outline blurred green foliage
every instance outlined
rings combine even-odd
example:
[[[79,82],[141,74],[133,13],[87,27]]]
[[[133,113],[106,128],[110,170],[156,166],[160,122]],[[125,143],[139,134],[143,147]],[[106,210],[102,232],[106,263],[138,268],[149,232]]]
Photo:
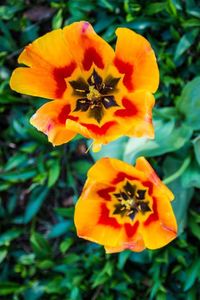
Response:
[[[189,0],[160,0],[156,1],[106,0],[43,1],[19,0],[0,1],[0,119],[1,129],[0,154],[0,299],[11,300],[63,299],[70,300],[95,299],[102,300],[152,299],[161,300],[195,300],[200,298],[200,285],[199,281],[200,265],[199,251],[200,241],[200,116],[200,45],[199,41],[200,25],[200,12],[199,1]],[[154,122],[156,130],[156,138],[152,142],[145,139],[123,138],[104,147],[102,151],[96,154],[84,154],[87,147],[85,140],[79,137],[66,145],[54,148],[47,142],[47,138],[32,127],[29,123],[29,118],[45,100],[20,95],[9,90],[10,74],[17,64],[17,57],[25,45],[46,32],[79,20],[87,20],[92,23],[97,33],[114,45],[115,39],[115,29],[119,26],[126,26],[147,37],[155,50],[158,60],[161,78],[160,86],[156,95],[157,103],[154,112]],[[118,254],[106,255],[102,247],[77,238],[73,222],[74,205],[80,193],[85,180],[87,171],[95,159],[111,154],[133,164],[137,156],[142,155],[147,156],[161,178],[165,178],[177,198],[173,203],[179,226],[179,237],[163,249],[155,251],[145,251],[139,254],[128,251]]]

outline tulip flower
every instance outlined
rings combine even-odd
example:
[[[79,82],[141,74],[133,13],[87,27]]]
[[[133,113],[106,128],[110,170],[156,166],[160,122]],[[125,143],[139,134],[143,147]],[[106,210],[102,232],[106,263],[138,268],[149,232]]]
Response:
[[[173,240],[177,235],[177,226],[176,219],[171,204],[174,197],[173,193],[164,185],[150,165],[143,157],[137,159],[135,167],[116,159],[106,158],[101,159],[88,171],[88,178],[86,182],[81,195],[76,205],[75,212],[75,223],[78,236],[87,240],[103,245],[107,253],[119,252],[128,249],[139,252],[146,248],[151,249],[156,249],[164,246]]]
[[[29,95],[46,98],[50,100],[37,110],[30,121],[32,125],[47,135],[50,142],[54,145],[60,145],[69,141],[79,133],[88,138],[93,139],[93,149],[98,151],[102,144],[106,144],[124,135],[132,137],[145,137],[154,138],[154,132],[152,124],[152,109],[154,105],[154,96],[152,95],[157,89],[159,81],[159,73],[154,52],[146,39],[140,35],[126,28],[120,28],[116,30],[117,39],[115,51],[109,44],[96,34],[91,25],[87,22],[82,21],[71,24],[63,29],[54,30],[35,40],[24,49],[20,55],[18,61],[21,66],[14,70],[10,82],[11,88],[18,92]]]

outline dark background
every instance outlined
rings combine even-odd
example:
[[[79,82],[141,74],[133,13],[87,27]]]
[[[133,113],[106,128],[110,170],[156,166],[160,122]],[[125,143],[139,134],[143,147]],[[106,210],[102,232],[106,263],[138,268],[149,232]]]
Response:
[[[198,278],[200,271],[199,245],[200,233],[200,198],[199,194],[200,178],[200,77],[200,46],[199,42],[200,24],[200,12],[199,1],[187,0],[150,1],[112,0],[39,1],[9,0],[0,2],[0,126],[1,130],[0,153],[0,299],[13,300],[61,299],[66,300],[96,299],[101,300],[121,300],[138,299],[175,300],[180,299],[195,300],[200,298],[200,285]],[[156,106],[154,113],[156,136],[155,141],[147,142],[125,137],[107,146],[98,154],[84,153],[88,146],[85,140],[80,136],[68,144],[55,148],[47,141],[47,137],[40,133],[29,124],[29,118],[45,100],[24,96],[11,91],[9,87],[9,79],[12,71],[17,65],[17,57],[25,45],[47,32],[79,20],[88,20],[98,33],[114,46],[115,42],[115,29],[119,26],[126,26],[145,36],[151,43],[157,56],[160,72],[160,85],[156,95]],[[179,237],[161,250],[147,251],[138,254],[127,250],[119,254],[105,255],[103,247],[77,238],[73,222],[74,205],[79,196],[86,177],[87,171],[96,159],[111,154],[133,164],[136,157],[142,155],[147,157],[161,178],[170,177],[170,186],[176,197],[173,203],[179,226]]]

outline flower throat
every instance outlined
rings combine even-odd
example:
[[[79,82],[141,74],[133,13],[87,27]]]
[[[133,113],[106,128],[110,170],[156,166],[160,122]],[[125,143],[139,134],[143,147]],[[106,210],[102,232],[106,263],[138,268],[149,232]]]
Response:
[[[99,124],[103,117],[105,110],[110,108],[119,106],[116,101],[114,95],[117,90],[117,85],[120,79],[121,78],[115,78],[111,76],[106,77],[104,82],[102,78],[94,69],[92,73],[87,82],[81,77],[74,81],[70,81],[69,83],[73,89],[73,95],[81,97],[77,99],[76,104],[74,111],[88,112],[88,116],[95,119]]]

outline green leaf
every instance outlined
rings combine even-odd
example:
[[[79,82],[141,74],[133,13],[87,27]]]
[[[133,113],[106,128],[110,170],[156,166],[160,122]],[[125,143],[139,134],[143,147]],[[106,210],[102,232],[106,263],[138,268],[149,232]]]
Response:
[[[49,189],[51,187],[55,184],[59,177],[61,169],[60,166],[60,161],[57,159],[53,159],[55,160],[51,160],[49,164],[49,172],[48,181],[48,185]]]
[[[71,300],[75,300],[79,298],[79,293],[80,295],[79,288],[77,287],[73,287],[70,294],[70,298]]]
[[[4,93],[2,92],[0,99],[0,103],[5,105],[6,104],[10,105],[12,102],[12,106],[15,103],[23,103],[25,102],[24,98],[16,97],[12,96],[14,95],[6,94],[4,91]]]
[[[184,20],[184,22],[182,24],[183,28],[199,27],[200,27],[200,23],[198,19],[194,18],[190,18],[192,19]]]
[[[196,238],[200,240],[200,225],[196,223],[194,219],[190,218],[189,223],[189,227],[192,233]]]
[[[3,283],[3,280],[0,284],[0,295],[5,296],[5,295],[9,295],[21,292],[26,288],[21,284],[20,284],[13,282],[4,281]]]
[[[141,156],[150,157],[161,155],[167,153],[178,150],[185,145],[188,141],[192,134],[192,129],[184,124],[177,126],[176,121],[172,119],[170,120],[159,119],[154,119],[155,136],[155,140],[150,140],[146,138],[130,138],[125,148],[124,156],[124,160],[130,163],[134,163],[137,157]]]
[[[11,229],[5,232],[0,235],[0,246],[4,245],[8,246],[12,240],[13,240],[17,238],[22,234],[22,230],[20,229]]]
[[[176,16],[177,14],[176,6],[175,5],[175,1],[173,0],[167,0],[168,7],[170,12],[173,16]]]
[[[185,281],[184,290],[185,291],[186,291],[191,288],[193,284],[194,284],[196,279],[199,279],[200,267],[200,259],[196,259],[189,268],[186,273],[186,276],[187,280]]]
[[[92,287],[94,288],[98,286],[103,284],[103,283],[107,281],[108,277],[110,277],[113,273],[113,268],[114,266],[111,261],[107,261],[104,267],[101,271],[96,277],[93,283]]]
[[[40,234],[39,233],[33,232],[30,238],[31,244],[32,247],[35,253],[38,257],[47,257],[51,256],[51,248],[47,240]]]
[[[200,18],[200,7],[198,7],[198,5],[194,2],[196,1],[190,0],[186,0],[186,12],[190,15],[195,17]]]
[[[151,259],[150,258],[150,254],[149,256],[150,251],[146,250],[143,251],[139,253],[134,253],[133,251],[130,255],[129,260],[135,263],[143,264],[146,263],[150,263]]]
[[[50,269],[54,266],[54,262],[50,260],[44,260],[42,261],[38,264],[38,267],[43,270]]]
[[[181,179],[182,184],[185,188],[192,187],[200,188],[200,169],[199,165],[195,159],[195,157],[191,162],[187,169],[185,170],[184,174],[183,174]]]
[[[16,5],[1,5],[0,8],[0,18],[4,19],[5,20],[10,20],[15,14],[17,12],[23,9],[23,4],[21,3],[16,3]]]
[[[174,57],[175,61],[178,60],[178,59],[185,51],[189,49],[194,42],[199,32],[199,30],[198,29],[194,29],[189,32],[183,35],[176,47],[175,53]]]
[[[74,213],[74,207],[70,207],[68,208],[56,208],[54,209],[56,213],[57,213],[61,216],[63,217],[67,217],[72,218]]]
[[[183,232],[185,227],[186,227],[187,220],[188,208],[194,192],[194,189],[190,187],[191,188],[186,188],[182,185],[181,180],[183,178],[177,178],[176,180],[172,182],[168,185],[169,187],[172,191],[175,197],[174,201],[172,201],[172,205],[175,212],[176,217],[178,226],[178,231],[179,235]],[[182,163],[181,161],[169,156],[164,161],[163,169],[166,177],[168,177],[179,169]]]
[[[53,17],[52,24],[52,29],[58,29],[62,27],[63,19],[62,13],[63,13],[62,9],[59,9],[55,16]]]
[[[106,145],[103,145],[101,150],[98,152],[90,152],[95,161],[101,159],[99,158],[108,157],[122,159],[124,150],[126,146],[126,143],[128,139],[129,138],[123,137],[118,139],[117,140]],[[91,142],[89,142],[88,141],[88,145],[89,147],[89,143],[91,144]]]
[[[125,23],[127,24],[122,24],[121,27],[127,27],[134,30],[144,30],[150,28],[155,28],[159,25],[159,21],[158,21],[153,18],[150,18],[140,17],[135,20],[131,22]]]
[[[148,15],[154,15],[164,10],[166,10],[167,5],[166,3],[158,2],[156,3],[149,3],[147,7],[145,9],[145,13]]]
[[[73,239],[71,238],[67,238],[69,239],[65,239],[60,245],[60,249],[61,253],[65,253],[70,247],[73,243]]]
[[[200,119],[199,115],[200,107],[200,77],[196,77],[196,78],[189,82],[184,88],[181,95],[176,103],[176,106],[179,111],[183,114],[188,125],[195,130],[199,130],[200,128]]]
[[[7,171],[9,171],[13,169],[18,167],[19,165],[19,167],[24,164],[27,160],[27,155],[21,153],[17,153],[17,154],[13,156],[10,158],[5,166],[4,170]]]
[[[28,170],[24,169],[26,170],[21,170],[10,172],[1,173],[0,175],[0,179],[7,180],[5,181],[11,182],[15,182],[17,183],[25,181],[32,178],[36,175],[36,169]]]
[[[24,216],[24,223],[28,223],[37,213],[42,205],[47,196],[49,192],[49,189],[47,188],[42,187],[39,187],[35,188],[31,195],[26,208]]]
[[[193,141],[193,145],[194,149],[195,157],[200,167],[200,135],[196,137]]]
[[[72,225],[72,221],[63,221],[53,226],[48,234],[48,238],[55,238],[67,233],[67,232],[71,226]]]
[[[34,264],[35,260],[35,254],[31,253],[29,254],[21,255],[19,258],[19,262],[22,264],[28,266],[26,265],[30,265]]]
[[[120,253],[119,254],[118,258],[118,262],[117,266],[119,270],[123,270],[125,264],[129,257],[131,253],[131,251],[127,250],[125,251],[124,251]]]
[[[78,176],[83,177],[83,176],[86,177],[86,175],[89,169],[91,168],[92,164],[92,163],[87,160],[78,160],[73,162],[72,163],[72,169],[74,169],[74,170]]]
[[[0,249],[0,262],[1,264],[6,257],[8,252],[6,249],[5,249]]]

